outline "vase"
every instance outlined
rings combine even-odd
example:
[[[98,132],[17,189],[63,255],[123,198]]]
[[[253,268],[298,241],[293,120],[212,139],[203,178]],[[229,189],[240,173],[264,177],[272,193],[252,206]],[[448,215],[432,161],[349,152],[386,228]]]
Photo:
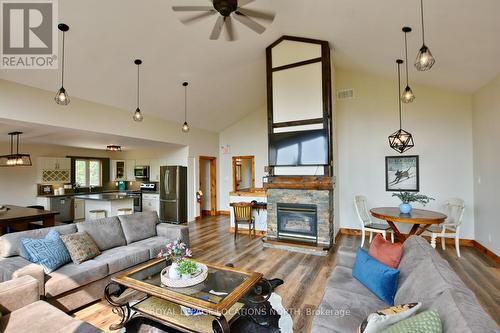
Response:
[[[401,213],[404,214],[410,214],[412,210],[412,206],[408,203],[401,203],[399,207]]]
[[[169,279],[174,280],[179,280],[181,277],[177,269],[178,267],[178,263],[174,261],[170,267],[169,272]]]

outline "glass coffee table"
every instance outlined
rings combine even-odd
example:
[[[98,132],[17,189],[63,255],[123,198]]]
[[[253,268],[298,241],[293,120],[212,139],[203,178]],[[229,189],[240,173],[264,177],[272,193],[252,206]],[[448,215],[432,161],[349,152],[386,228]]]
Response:
[[[112,331],[126,326],[128,321],[133,317],[139,315],[176,329],[182,332],[229,332],[231,323],[238,318],[239,310],[245,305],[240,300],[252,289],[259,289],[257,284],[268,283],[263,277],[261,273],[244,271],[236,268],[216,265],[203,262],[208,268],[208,276],[205,281],[191,287],[175,288],[162,285],[160,278],[161,271],[168,266],[168,262],[162,257],[137,266],[112,278],[112,282],[105,287],[105,298],[114,307],[113,312],[121,317],[120,322],[109,326]],[[140,292],[143,296],[138,300],[131,301],[122,296],[133,292]],[[188,316],[183,313],[181,306],[200,311],[197,315]]]

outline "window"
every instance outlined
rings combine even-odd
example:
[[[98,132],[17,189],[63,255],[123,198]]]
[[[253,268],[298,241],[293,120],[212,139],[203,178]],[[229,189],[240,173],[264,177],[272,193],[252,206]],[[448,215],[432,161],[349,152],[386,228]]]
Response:
[[[101,161],[97,160],[92,160],[77,159],[75,162],[75,182],[83,187],[96,186],[102,186],[102,165]]]

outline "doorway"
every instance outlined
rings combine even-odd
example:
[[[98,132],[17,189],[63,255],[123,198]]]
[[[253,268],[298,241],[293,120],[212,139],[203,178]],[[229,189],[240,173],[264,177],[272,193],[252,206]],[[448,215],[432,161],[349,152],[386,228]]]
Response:
[[[199,188],[203,194],[200,204],[200,216],[204,216],[208,215],[213,216],[217,215],[217,210],[216,206],[217,202],[216,187],[216,157],[204,156],[199,156]]]
[[[255,177],[254,156],[234,156],[232,159],[233,186],[233,192],[253,192],[255,188]]]

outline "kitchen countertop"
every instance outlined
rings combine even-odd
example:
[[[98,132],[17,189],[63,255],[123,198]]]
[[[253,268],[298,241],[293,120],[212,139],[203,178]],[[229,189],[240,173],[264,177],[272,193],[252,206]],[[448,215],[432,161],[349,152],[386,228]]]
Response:
[[[62,195],[48,194],[50,195],[38,195],[36,196],[41,197],[50,198],[55,197],[80,196],[90,195],[99,194],[124,194],[130,192],[138,192],[136,191],[131,191],[133,190],[127,191],[120,191],[122,192],[115,190],[109,190],[109,191],[89,192],[85,192],[73,193],[75,192],[66,193]]]
[[[81,195],[79,194],[74,196],[77,199],[89,200],[104,201],[127,200],[133,200],[133,198],[131,197],[125,196],[127,195],[123,192],[119,193],[97,193]]]

